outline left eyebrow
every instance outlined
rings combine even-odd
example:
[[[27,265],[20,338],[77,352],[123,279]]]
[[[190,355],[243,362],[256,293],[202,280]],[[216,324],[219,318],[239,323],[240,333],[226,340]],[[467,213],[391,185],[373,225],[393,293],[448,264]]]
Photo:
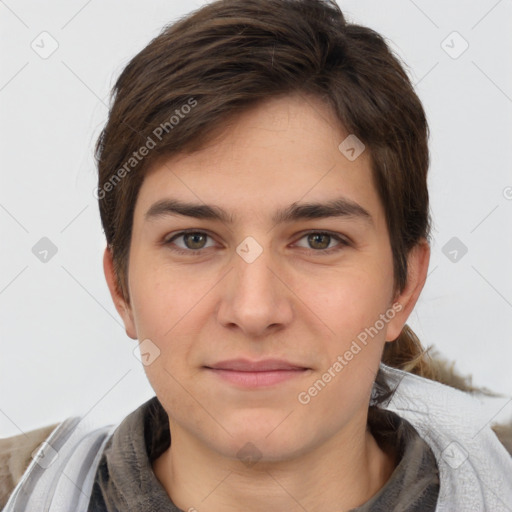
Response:
[[[279,210],[274,214],[273,219],[274,224],[284,223],[301,220],[319,219],[333,217],[348,217],[362,220],[369,224],[373,224],[373,219],[371,215],[367,210],[357,203],[344,197],[342,197],[323,203],[292,203],[289,207]]]
[[[277,210],[272,217],[272,222],[276,225],[295,221],[327,218],[334,217],[345,217],[359,219],[373,226],[373,218],[367,210],[357,203],[344,197],[340,197],[324,203],[313,202],[305,203],[293,203],[287,207]],[[217,220],[229,224],[233,224],[234,216],[218,206],[213,205],[184,202],[176,199],[163,199],[153,204],[145,214],[145,221],[164,216],[173,216],[178,215],[202,219]]]

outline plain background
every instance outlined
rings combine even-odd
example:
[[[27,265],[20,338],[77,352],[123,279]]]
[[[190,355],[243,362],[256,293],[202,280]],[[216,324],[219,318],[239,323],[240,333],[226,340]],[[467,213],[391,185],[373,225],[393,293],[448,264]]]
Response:
[[[106,0],[31,2],[8,0],[0,2],[1,65],[0,72],[1,146],[0,223],[2,237],[0,259],[0,437],[10,436],[86,412],[100,423],[115,423],[154,394],[134,353],[138,344],[127,337],[110,297],[103,275],[102,258],[105,243],[93,190],[97,181],[92,147],[107,117],[109,91],[125,64],[167,25],[204,2],[149,0],[143,2]],[[512,338],[512,60],[511,1],[339,0],[348,19],[380,31],[405,63],[426,110],[431,130],[431,165],[429,181],[434,228],[429,276],[423,294],[408,322],[426,346],[434,345],[464,374],[472,374],[474,383],[511,395]],[[32,250],[43,236],[49,239],[58,251],[42,263]],[[46,59],[32,49],[44,38],[46,50],[55,39],[58,49]],[[500,414],[512,413],[512,403],[505,401]]]

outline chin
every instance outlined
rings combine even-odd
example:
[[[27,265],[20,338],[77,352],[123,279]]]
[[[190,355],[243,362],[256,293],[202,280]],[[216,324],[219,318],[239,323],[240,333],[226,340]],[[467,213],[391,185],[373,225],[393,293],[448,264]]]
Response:
[[[290,460],[300,455],[304,450],[304,446],[299,444],[299,435],[296,439],[284,438],[276,435],[275,439],[255,438],[250,435],[237,435],[228,441],[226,445],[212,447],[219,453],[227,458],[238,459],[245,467],[251,467],[257,464],[270,463],[280,462]]]
[[[231,436],[223,435],[221,439],[217,439],[216,446],[211,447],[230,458],[239,458],[242,462],[246,459],[272,462],[290,459],[304,451],[304,443],[308,441],[305,436],[308,429],[304,428],[302,432],[297,429],[297,422],[290,421],[280,410],[280,414],[269,414],[264,417],[262,413],[248,414],[237,418],[237,421],[225,422],[224,426]]]

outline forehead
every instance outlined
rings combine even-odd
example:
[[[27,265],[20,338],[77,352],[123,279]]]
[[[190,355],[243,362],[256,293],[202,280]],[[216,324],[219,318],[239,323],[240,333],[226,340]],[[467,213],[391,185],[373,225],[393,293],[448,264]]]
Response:
[[[274,209],[278,205],[287,206],[295,202],[319,202],[343,197],[372,212],[372,217],[383,213],[373,182],[369,151],[365,150],[354,159],[354,152],[346,152],[348,140],[350,146],[352,136],[344,128],[329,107],[317,98],[300,95],[291,95],[271,99],[232,117],[219,128],[215,138],[200,150],[190,154],[183,153],[160,159],[148,170],[139,194],[137,209],[139,215],[144,214],[156,202],[170,197],[193,203],[217,204],[235,216],[252,215],[262,216],[265,211],[275,219]],[[355,149],[358,153],[362,149],[358,145]]]

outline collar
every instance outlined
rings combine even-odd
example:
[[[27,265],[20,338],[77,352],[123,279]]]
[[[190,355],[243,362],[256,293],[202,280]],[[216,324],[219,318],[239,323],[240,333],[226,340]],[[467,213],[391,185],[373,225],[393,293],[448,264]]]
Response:
[[[182,512],[171,500],[154,473],[151,465],[170,445],[171,440],[168,417],[158,398],[154,396],[127,416],[116,429],[104,450],[96,473],[88,512],[117,512],[121,510],[128,512]],[[400,510],[428,512],[435,510],[439,489],[438,469],[433,452],[410,423],[392,411],[371,407],[368,419],[368,427],[381,447],[392,445],[397,451],[397,465],[389,481],[367,502],[350,512],[374,512]]]

